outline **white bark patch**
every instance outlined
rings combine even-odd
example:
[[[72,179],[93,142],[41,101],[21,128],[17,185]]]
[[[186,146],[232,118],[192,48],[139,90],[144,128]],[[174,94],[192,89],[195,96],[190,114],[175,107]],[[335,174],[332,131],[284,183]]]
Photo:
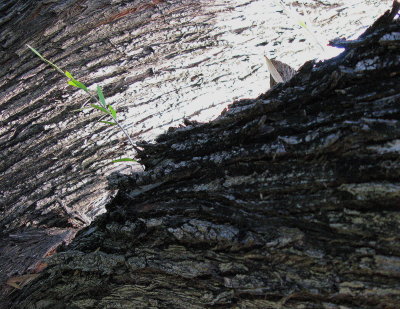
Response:
[[[400,32],[391,32],[393,33],[386,34],[378,41],[382,44],[390,43],[391,44],[396,43],[396,41],[400,41]]]
[[[388,142],[383,145],[379,146],[371,146],[367,148],[367,149],[371,150],[380,154],[389,153],[399,153],[400,151],[400,140],[398,139],[393,141]]]
[[[356,72],[362,72],[375,70],[377,69],[379,65],[380,59],[379,57],[375,57],[371,59],[366,59],[358,62],[354,70]]]
[[[203,241],[208,241],[212,240],[217,241],[226,241],[233,242],[237,237],[239,233],[239,230],[231,226],[214,224],[206,221],[196,220],[194,219],[184,224],[179,228],[169,228],[168,231],[174,235],[177,239],[181,239]]]
[[[384,199],[391,198],[400,197],[400,184],[382,183],[363,183],[359,184],[343,184],[337,189],[348,192],[357,198],[357,200],[366,200],[373,199],[386,198]]]

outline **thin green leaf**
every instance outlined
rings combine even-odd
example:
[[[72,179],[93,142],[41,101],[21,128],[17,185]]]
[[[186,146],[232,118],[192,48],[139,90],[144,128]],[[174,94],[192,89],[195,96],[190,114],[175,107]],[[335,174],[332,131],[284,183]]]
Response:
[[[125,162],[137,162],[136,160],[129,158],[120,158],[122,159],[113,160],[112,163]]]
[[[88,92],[88,88],[82,83],[74,79],[73,81],[77,86],[79,88],[87,92]]]
[[[50,61],[46,59],[43,60],[50,65],[56,70],[61,73],[63,73],[63,72],[60,67],[59,67]]]
[[[111,113],[111,114],[114,119],[116,119],[117,115],[117,113],[115,109],[110,105],[108,105],[108,108]]]
[[[63,73],[69,78],[72,80],[76,80],[75,79],[70,72],[66,71]]]
[[[105,99],[101,88],[100,86],[97,86],[97,92],[100,102],[103,107],[106,107]]]
[[[82,83],[74,79],[75,80],[70,80],[69,79],[68,84],[81,89],[87,92],[88,92],[88,90],[86,86]]]
[[[26,44],[29,49],[39,57],[43,60],[45,60],[45,58],[35,49],[28,44]]]
[[[110,125],[115,126],[113,125],[117,125],[117,123],[105,121],[98,121],[98,122]]]
[[[66,75],[69,79],[70,77],[70,81],[68,81],[68,85],[69,84],[76,87],[81,89],[87,92],[88,92],[86,85],[85,85],[74,78],[70,72],[66,71],[64,73],[65,77]]]
[[[68,84],[75,87],[80,88],[74,81],[70,80],[69,79]]]
[[[92,104],[91,105],[92,107],[101,111],[107,114],[110,114],[110,112],[106,109],[105,108],[98,105]]]
[[[43,61],[47,63],[53,67],[55,69],[61,73],[65,74],[64,73],[57,65],[56,65],[50,61],[48,60],[43,56],[35,49],[28,44],[26,44],[29,49],[34,53]]]

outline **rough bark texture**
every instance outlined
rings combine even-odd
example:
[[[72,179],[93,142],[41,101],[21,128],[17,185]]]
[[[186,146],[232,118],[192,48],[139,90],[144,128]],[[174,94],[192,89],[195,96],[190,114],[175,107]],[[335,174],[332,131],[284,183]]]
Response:
[[[241,100],[232,104],[220,117],[206,124],[189,124],[185,127],[173,129],[157,138],[157,143],[143,144],[144,152],[140,154],[141,163],[145,165],[147,171],[129,176],[112,176],[109,181],[120,189],[118,195],[108,204],[106,213],[100,216],[88,227],[80,231],[70,246],[50,258],[49,265],[33,283],[14,296],[15,308],[349,308],[398,308],[400,304],[400,212],[400,163],[399,159],[400,119],[400,21],[391,21],[387,13],[358,41],[341,43],[349,46],[341,56],[323,63],[307,62],[295,77],[253,100]]]
[[[30,52],[24,44],[29,43],[51,60],[72,72],[89,85],[99,84],[104,86],[106,95],[115,105],[123,117],[123,122],[134,138],[150,140],[170,126],[177,126],[184,117],[205,120],[213,118],[229,103],[238,98],[254,97],[267,90],[268,80],[263,54],[267,52],[292,65],[299,66],[299,57],[292,57],[290,42],[301,40],[294,29],[286,32],[280,28],[288,25],[288,18],[281,13],[271,14],[277,7],[267,1],[225,1],[106,1],[21,1],[9,0],[1,3],[1,26],[3,30],[1,40],[0,91],[1,130],[0,135],[1,159],[1,212],[0,229],[8,231],[23,226],[64,227],[82,227],[103,211],[110,194],[104,190],[106,184],[104,176],[121,167],[110,166],[109,161],[123,155],[132,155],[127,144],[120,141],[124,138],[112,128],[104,128],[95,122],[100,113],[92,112],[83,115],[70,112],[86,102],[85,95],[65,85],[65,80]],[[316,15],[331,7],[345,9],[335,3],[315,8]],[[323,25],[340,19],[340,13],[320,20]],[[362,21],[365,16],[356,15],[353,19]],[[353,32],[361,27],[362,23],[352,27]]]
[[[65,80],[25,48],[27,43],[92,87],[97,83],[102,86],[108,99],[119,110],[124,125],[135,139],[152,140],[169,126],[177,126],[184,118],[202,121],[212,119],[230,102],[238,98],[255,97],[267,90],[268,76],[263,55],[279,59],[297,68],[303,61],[303,56],[316,57],[319,53],[283,12],[272,1],[258,0],[237,0],[233,1],[213,0],[128,0],[57,0],[2,0],[0,6],[0,282],[4,282],[9,278],[42,269],[40,258],[51,253],[58,244],[70,241],[76,231],[89,223],[99,214],[115,192],[105,190],[107,183],[106,176],[117,170],[127,173],[140,170],[139,166],[111,165],[109,160],[132,154],[123,136],[112,128],[104,128],[95,122],[101,116],[95,112],[88,112],[83,115],[71,112],[87,101],[85,95],[66,85]],[[327,37],[346,36],[363,28],[380,10],[387,9],[389,1],[370,0],[366,11],[360,10],[356,4],[340,0],[306,2],[306,10],[322,35]],[[289,5],[302,9],[295,1],[285,1]]]

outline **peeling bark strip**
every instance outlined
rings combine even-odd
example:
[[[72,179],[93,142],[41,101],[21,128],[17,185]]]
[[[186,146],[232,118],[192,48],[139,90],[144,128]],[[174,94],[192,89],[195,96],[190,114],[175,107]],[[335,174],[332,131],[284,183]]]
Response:
[[[307,62],[288,83],[278,85],[269,92],[253,100],[242,100],[234,103],[217,119],[209,123],[178,128],[160,136],[155,144],[142,144],[146,151],[140,156],[147,170],[130,177],[119,177],[120,192],[107,207],[107,212],[79,233],[71,245],[49,259],[49,267],[29,286],[14,295],[14,308],[302,308],[400,308],[400,162],[399,158],[400,130],[400,85],[398,76],[400,71],[400,21],[376,23],[362,39],[366,42],[361,48],[350,46],[340,57],[321,63]]]

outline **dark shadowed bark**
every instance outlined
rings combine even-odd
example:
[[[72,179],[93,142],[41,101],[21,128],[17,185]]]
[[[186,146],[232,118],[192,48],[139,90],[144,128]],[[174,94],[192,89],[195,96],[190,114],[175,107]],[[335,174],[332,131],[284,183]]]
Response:
[[[141,143],[140,161],[147,169],[132,176],[110,175],[111,185],[120,189],[117,195],[107,206],[107,212],[99,217],[88,227],[80,231],[72,243],[48,260],[48,266],[33,283],[14,295],[15,308],[343,308],[398,308],[400,304],[400,183],[399,143],[400,139],[400,59],[400,22],[387,12],[361,39],[351,42],[334,42],[348,47],[338,58],[321,63],[307,62],[287,84],[280,84],[256,99],[236,101],[215,120],[204,124],[186,122],[187,126],[173,129],[157,138],[156,143]]]

